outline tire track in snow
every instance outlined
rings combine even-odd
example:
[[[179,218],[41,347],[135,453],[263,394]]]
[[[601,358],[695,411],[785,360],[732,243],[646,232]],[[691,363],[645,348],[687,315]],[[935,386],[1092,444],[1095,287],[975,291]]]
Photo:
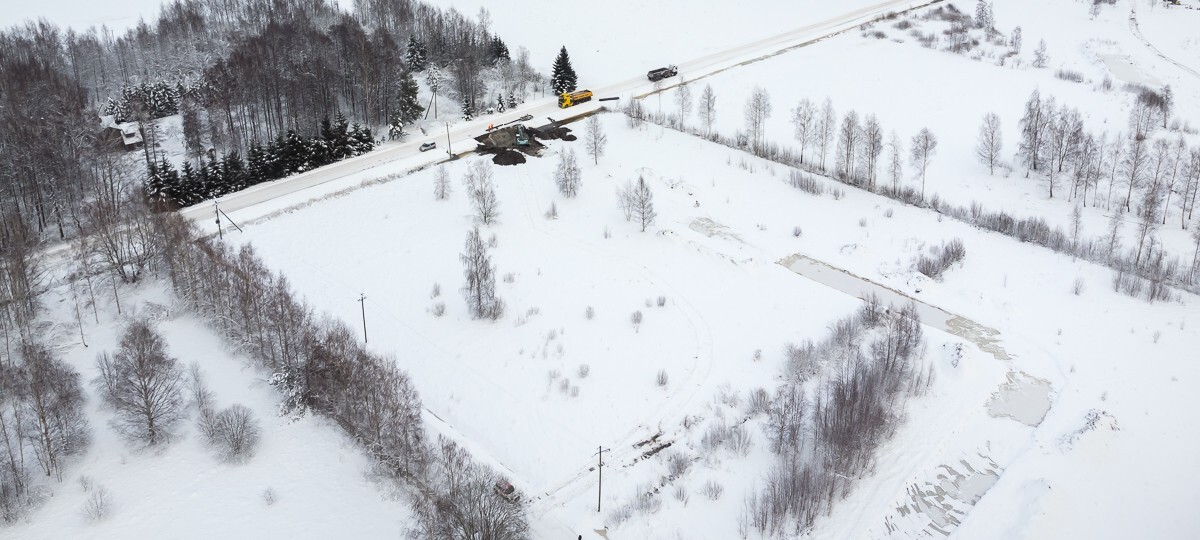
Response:
[[[597,246],[593,243],[550,230],[537,220],[538,208],[528,174],[523,174],[521,183],[526,215],[532,228],[539,233],[569,245],[607,263],[617,263],[639,275],[661,290],[671,295],[673,307],[683,315],[692,329],[696,344],[693,367],[680,391],[671,396],[641,423],[632,427],[613,445],[606,458],[608,465],[630,466],[648,448],[633,446],[654,435],[669,421],[675,420],[693,404],[711,373],[713,358],[713,339],[710,325],[700,312],[679,290],[670,285],[669,281],[646,266],[623,255]],[[578,496],[596,484],[591,475],[593,468],[590,461],[540,494],[529,507],[532,516],[541,517],[563,503]]]
[[[1200,78],[1200,73],[1193,69],[1169,57],[1162,52],[1143,36],[1138,25],[1136,13],[1136,6],[1137,0],[1130,0],[1130,5],[1129,26],[1132,34],[1148,48],[1162,59],[1172,64],[1196,78]]]

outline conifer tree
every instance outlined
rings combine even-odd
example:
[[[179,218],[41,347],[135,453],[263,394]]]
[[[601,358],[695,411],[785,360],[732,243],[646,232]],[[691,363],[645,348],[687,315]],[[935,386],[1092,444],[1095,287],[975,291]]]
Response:
[[[562,46],[553,66],[550,84],[556,95],[574,91],[577,86],[577,75],[571,64],[569,56],[565,46]]]
[[[409,124],[420,118],[421,114],[424,112],[424,108],[420,105],[418,94],[419,88],[413,76],[411,71],[405,71],[402,75],[399,85],[398,96],[398,107],[400,112],[399,117],[403,124]]]
[[[407,46],[405,56],[405,64],[413,71],[422,71],[428,67],[427,50],[423,42],[417,39],[416,35],[411,35]]]
[[[473,119],[476,113],[473,105],[468,97],[464,96],[462,104],[462,119],[468,121]]]

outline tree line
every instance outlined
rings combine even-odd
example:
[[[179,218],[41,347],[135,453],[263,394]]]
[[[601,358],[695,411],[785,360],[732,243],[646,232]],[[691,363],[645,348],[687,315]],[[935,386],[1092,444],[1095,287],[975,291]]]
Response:
[[[788,346],[782,382],[761,410],[766,416],[763,428],[775,459],[761,486],[747,497],[739,525],[744,534],[753,531],[765,536],[809,531],[818,516],[828,515],[837,501],[848,496],[855,482],[874,467],[876,450],[894,434],[903,420],[906,400],[923,393],[932,383],[932,365],[924,364],[925,344],[915,305],[901,307],[885,306],[873,295],[856,314],[833,323],[825,340]]]
[[[1184,228],[1193,213],[1200,187],[1200,151],[1188,150],[1186,144],[1136,135],[1138,126],[1150,132],[1162,125],[1171,100],[1163,95],[1139,97],[1130,121],[1132,138],[1116,137],[1114,142],[1084,132],[1078,111],[1060,106],[1034,91],[1021,122],[1022,136],[1016,158],[1029,166],[1031,175],[1057,186],[1069,178],[1072,197],[1083,197],[1089,189],[1095,205],[1102,192],[1106,204],[1120,203],[1104,235],[1087,239],[1076,225],[1073,232],[1050,224],[1040,217],[1017,217],[1005,211],[988,210],[976,202],[966,205],[948,204],[935,193],[927,197],[924,188],[927,169],[937,150],[937,137],[927,129],[920,130],[905,149],[904,141],[893,131],[881,149],[876,134],[883,129],[872,122],[862,122],[852,110],[839,121],[829,98],[819,107],[806,97],[791,113],[798,147],[764,140],[760,132],[771,112],[769,95],[761,88],[751,94],[744,109],[746,129],[728,137],[711,129],[718,111],[715,93],[708,86],[701,96],[699,114],[703,129],[689,127],[683,114],[650,111],[636,100],[623,109],[632,128],[651,121],[812,174],[825,176],[904,203],[928,208],[961,221],[1106,266],[1114,270],[1114,289],[1150,301],[1173,299],[1172,287],[1200,292],[1200,225],[1196,226],[1194,255],[1190,263],[1167,251],[1153,232],[1163,223],[1172,193]],[[989,114],[984,119],[974,153],[991,170],[1003,165],[999,115]],[[1138,217],[1138,243],[1133,246],[1122,246],[1120,234],[1126,201]],[[922,184],[919,189],[903,184],[906,161]],[[802,190],[813,182],[812,177],[789,175],[792,185]],[[1125,190],[1124,197],[1110,195],[1115,186]],[[877,181],[881,166],[888,182]],[[1099,189],[1101,179],[1108,179],[1105,190]],[[836,162],[828,161],[832,150]]]
[[[182,116],[185,145],[194,161],[211,148],[220,154],[248,156],[256,145],[265,149],[294,133],[305,140],[320,137],[321,120],[341,112],[365,130],[389,125],[394,138],[425,111],[416,100],[416,73],[424,70],[437,75],[439,89],[484,107],[484,76],[498,77],[502,88],[523,93],[527,84],[539,79],[523,50],[513,61],[504,42],[490,30],[486,9],[475,20],[453,10],[444,11],[413,0],[362,0],[352,16],[328,0],[176,0],[163,6],[158,17],[119,35],[107,29],[65,30],[43,20],[0,31],[0,154],[0,222],[9,223],[0,234],[9,235],[19,220],[38,239],[52,233],[62,240],[79,234],[85,204],[103,199],[113,184],[129,185],[128,176],[139,175],[122,158],[124,150],[101,137],[98,114],[142,122],[145,164],[162,164],[157,149],[163,135],[148,120],[178,112]]]
[[[291,129],[265,146],[252,143],[244,161],[236,150],[219,157],[201,158],[197,168],[186,160],[178,170],[166,157],[148,163],[144,194],[161,209],[186,206],[241,190],[250,186],[310,170],[349,157],[369,152],[375,144],[371,131],[356,124],[348,127],[346,118],[339,113],[336,123],[331,123],[327,117],[322,120],[319,136],[306,137]]]
[[[281,414],[290,415],[316,414],[332,419],[375,459],[380,472],[414,487],[412,502],[418,522],[410,533],[417,539],[467,538],[479,531],[489,531],[492,539],[524,539],[528,527],[524,505],[499,498],[490,488],[500,478],[495,471],[471,461],[469,454],[448,440],[431,441],[423,427],[421,398],[410,377],[391,359],[369,352],[346,323],[317,314],[294,294],[286,277],[268,270],[249,244],[236,250],[219,241],[199,235],[193,224],[174,214],[154,215],[154,238],[162,266],[179,298],[270,375],[270,384],[282,393]]]

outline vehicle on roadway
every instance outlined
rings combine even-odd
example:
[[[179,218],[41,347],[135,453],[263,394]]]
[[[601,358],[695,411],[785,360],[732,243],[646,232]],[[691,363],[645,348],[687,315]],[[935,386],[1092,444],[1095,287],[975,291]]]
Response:
[[[430,141],[420,145],[419,150],[422,152],[427,151],[433,149],[437,147],[436,141]]]
[[[560,94],[558,104],[560,108],[567,108],[583,102],[590,101],[594,94],[589,90],[581,90],[574,92]]]
[[[675,77],[678,73],[678,68],[674,65],[670,65],[668,66],[655,69],[648,72],[647,76],[650,81],[655,82],[666,78]]]

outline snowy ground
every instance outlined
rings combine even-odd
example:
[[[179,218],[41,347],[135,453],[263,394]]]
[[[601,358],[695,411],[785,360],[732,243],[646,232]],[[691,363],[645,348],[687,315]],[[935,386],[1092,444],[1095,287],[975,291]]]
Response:
[[[162,283],[121,290],[122,316],[100,289],[98,325],[90,309],[84,309],[83,331],[88,346],[84,348],[74,316],[74,300],[65,286],[54,287],[43,299],[48,308],[47,319],[55,322],[46,333],[47,342],[89,382],[96,374],[94,362],[99,351],[115,351],[123,326],[131,317],[146,316],[155,319],[171,354],[185,366],[198,362],[220,408],[239,403],[249,407],[262,424],[262,443],[248,463],[236,465],[222,463],[197,432],[192,418],[183,421],[179,439],[160,450],[145,450],[125,442],[107,424],[113,413],[105,408],[89,383],[86,388],[93,441],[86,453],[66,467],[62,483],[47,482],[51,496],[22,523],[0,528],[0,537],[17,539],[104,538],[145,538],[161,536],[168,531],[172,538],[398,537],[407,523],[407,504],[384,483],[369,479],[370,462],[336,425],[312,417],[293,422],[276,416],[279,395],[240,355],[230,352],[199,318],[176,312]],[[106,518],[95,522],[85,517],[84,506],[90,495],[83,487],[84,479],[110,492],[111,508]],[[268,489],[274,502],[266,501]]]
[[[1019,62],[997,67],[995,57],[978,59],[923,47],[906,31],[897,30],[890,21],[871,26],[889,36],[883,40],[853,32],[697,81],[691,91],[696,97],[705,84],[712,84],[718,98],[715,130],[727,135],[745,129],[742,107],[756,85],[769,91],[774,110],[766,125],[767,139],[795,146],[790,112],[805,97],[819,105],[829,96],[840,119],[847,111],[877,115],[886,132],[896,131],[905,145],[924,126],[939,138],[937,153],[928,171],[927,192],[962,206],[977,200],[990,210],[1004,210],[1019,216],[1043,216],[1050,224],[1069,228],[1071,207],[1068,182],[1060,177],[1054,199],[1049,199],[1045,178],[1026,178],[1024,169],[1016,164],[1020,116],[1033,89],[1081,110],[1086,128],[1096,134],[1107,133],[1110,140],[1118,133],[1128,133],[1128,116],[1134,97],[1105,63],[1105,57],[1120,58],[1120,65],[1171,86],[1179,98],[1175,116],[1194,127],[1200,126],[1200,109],[1185,105],[1200,100],[1200,79],[1157,56],[1128,30],[1129,2],[1108,6],[1092,21],[1084,3],[1022,0],[996,5],[997,28],[1006,36],[1014,26],[1022,26],[1024,42]],[[1150,10],[1142,2],[1138,10],[1146,34],[1166,44],[1186,40],[1185,21],[1200,22],[1200,10]],[[974,154],[980,120],[988,111],[1000,115],[1004,140],[1003,159],[1013,170],[1000,170],[992,177]],[[1166,247],[1178,255],[1191,255],[1189,233],[1180,229],[1179,209],[1172,204],[1170,216],[1158,234]],[[1084,229],[1099,233],[1110,215],[1103,205],[1109,181],[1101,182],[1101,207],[1084,209]],[[1034,49],[1043,37],[1047,41],[1050,60],[1047,69],[1030,68]],[[645,100],[648,109],[670,111],[675,107],[673,90]],[[1057,69],[1075,70],[1085,76],[1084,84],[1055,78]],[[922,21],[919,30],[939,34],[945,26]],[[1114,90],[1102,91],[1098,87],[1106,76],[1114,78]],[[921,187],[906,161],[905,170],[910,186]],[[964,12],[973,13],[974,2],[953,2]],[[1200,144],[1198,135],[1183,134],[1191,147]],[[1182,59],[1197,63],[1194,49]],[[1124,230],[1131,234],[1134,228],[1132,218]],[[1181,134],[1162,132],[1172,141]],[[1113,198],[1124,195],[1118,183]],[[700,125],[693,112],[689,125]],[[835,159],[830,148],[829,163]]]
[[[678,421],[687,414],[703,415],[724,383],[739,391],[773,384],[784,342],[820,337],[824,324],[854,308],[854,298],[796,275],[776,262],[799,252],[996,330],[1001,355],[973,350],[953,369],[941,345],[974,339],[931,332],[931,357],[940,370],[936,392],[914,407],[907,426],[883,456],[879,470],[819,529],[831,537],[884,536],[888,513],[913,502],[908,486],[936,485],[948,466],[961,476],[963,504],[953,503],[967,537],[1051,536],[1071,529],[1111,538],[1131,529],[1163,537],[1199,530],[1170,500],[1188,500],[1200,478],[1175,440],[1197,435],[1174,430],[1193,401],[1185,382],[1200,375],[1183,357],[1200,339],[1185,319],[1195,303],[1149,305],[1109,291],[1109,271],[850,189],[842,199],[810,197],[783,184],[783,169],[657,126],[631,131],[617,115],[605,115],[610,147],[598,166],[585,165],[583,194],[575,201],[558,198],[551,179],[555,156],[495,171],[502,216],[493,253],[500,274],[514,277],[499,284],[510,314],[497,324],[469,320],[458,294],[462,237],[472,223],[461,187],[449,202],[433,202],[430,170],[257,222],[270,205],[233,214],[247,223],[245,236],[319,308],[358,323],[357,293],[366,293],[371,344],[412,372],[430,409],[483,458],[509,470],[520,487],[555,504],[543,519],[579,530],[598,527],[606,518],[589,517],[591,480],[577,480],[598,444],[618,448],[658,433],[690,440]],[[726,537],[745,492],[765,465],[761,455],[744,463],[724,459],[705,474],[729,483],[717,510],[693,503],[610,530],[610,538],[665,537],[679,530],[684,537]],[[641,174],[655,189],[660,221],[645,234],[623,220],[612,195],[616,186]],[[911,272],[911,260],[926,246],[960,236],[968,247],[967,263],[938,284]],[[605,477],[610,504],[619,504],[662,471],[641,464]],[[1090,410],[1108,411],[1121,429],[1086,432],[1071,444],[1061,442],[1082,427]],[[1090,502],[1121,501],[1123,512],[1071,512],[1085,480]],[[934,519],[888,517],[900,534],[914,534]],[[1041,423],[1026,411],[1049,398],[1053,405]],[[1000,476],[991,491],[964,471]],[[658,369],[668,370],[671,382],[664,392],[652,383]],[[646,322],[636,331],[628,320],[634,310],[644,311]],[[1082,297],[1069,292],[1077,275],[1087,283]],[[447,316],[435,318],[427,308],[445,300]],[[1095,469],[1122,462],[1121,471],[1097,476]],[[553,200],[559,208],[558,221],[543,217]],[[434,282],[442,284],[442,298],[429,298]],[[448,166],[457,181],[466,163]],[[1162,456],[1140,467],[1137,455]],[[577,377],[580,364],[590,365],[589,378]],[[583,317],[587,305],[597,308],[594,321]],[[662,295],[667,307],[645,307]],[[749,360],[761,347],[765,361]],[[1122,516],[1148,516],[1134,524]],[[553,152],[573,143],[552,143]]]
[[[602,116],[610,146],[595,166],[577,143],[552,142],[546,157],[495,171],[501,215],[492,252],[509,312],[498,322],[471,321],[462,302],[459,254],[472,214],[459,180],[473,157],[448,164],[456,189],[449,202],[433,201],[433,169],[374,183],[407,165],[398,162],[230,214],[246,231],[226,238],[250,243],[318,309],[359,325],[358,295],[364,292],[370,345],[410,371],[428,409],[430,427],[462,441],[478,458],[503,470],[531,498],[537,538],[591,537],[607,523],[607,538],[733,538],[742,502],[769,464],[756,420],[748,423],[758,442],[748,456],[705,455],[678,484],[692,494],[686,502],[664,495],[661,510],[615,525],[608,512],[632,501],[639,487],[665,476],[661,456],[642,460],[639,443],[656,435],[695,456],[703,426],[744,417],[727,395],[775,385],[785,343],[823,336],[827,323],[854,310],[863,287],[919,300],[929,308],[929,357],[938,378],[931,393],[912,404],[905,426],[883,450],[876,470],[814,532],[818,538],[936,537],[987,538],[1182,538],[1200,535],[1200,520],[1187,504],[1200,496],[1200,472],[1191,456],[1200,433],[1190,420],[1200,368],[1191,360],[1200,342],[1195,296],[1154,306],[1111,292],[1111,271],[847,187],[843,198],[809,196],[785,185],[786,169],[658,126],[632,131],[617,114]],[[1129,33],[1127,3],[1108,8],[1092,22],[1083,3],[1020,0],[997,7],[998,27],[1024,26],[1026,59],[1043,36],[1049,43],[1051,68],[1005,67],[854,32],[705,79],[717,89],[719,130],[741,129],[741,105],[755,84],[770,90],[775,107],[767,135],[775,141],[791,140],[786,110],[802,98],[833,96],[838,111],[872,112],[906,138],[927,124],[942,140],[928,186],[946,198],[1066,223],[1067,205],[1019,173],[989,178],[970,153],[980,115],[991,110],[1001,114],[1010,156],[1022,105],[1034,87],[1081,108],[1093,130],[1125,131],[1130,94],[1093,88],[1109,71],[1104,55],[1133,59],[1139,73],[1173,85],[1182,103],[1195,102],[1200,84]],[[220,403],[246,402],[264,419],[265,443],[255,460],[236,469],[219,465],[191,434],[159,456],[131,453],[104,428],[104,411],[93,414],[97,443],[31,523],[12,529],[21,538],[71,535],[144,536],[172,521],[196,522],[196,537],[291,528],[303,536],[395,536],[405,512],[362,476],[367,464],[333,427],[309,421],[288,425],[268,416],[277,397],[196,324],[183,316],[163,324],[175,355],[205,362]],[[697,46],[646,30],[619,40],[573,38],[622,50],[571,48],[583,82],[596,73],[606,81],[628,78],[635,51],[656,50],[667,64]],[[713,2],[732,26],[755,29],[721,34],[719,21],[698,21],[692,33],[713,36],[713,49],[766,29],[786,30],[810,22]],[[549,60],[557,48],[543,18],[511,16],[489,3],[496,30]],[[623,220],[613,191],[642,175],[654,189],[659,221],[645,233]],[[618,7],[581,18],[569,36],[590,36],[678,15],[664,3],[646,5],[636,18]],[[1143,5],[1137,9],[1143,32],[1167,55],[1195,50],[1183,22]],[[967,247],[967,259],[938,283],[912,272],[912,261],[921,251],[957,236]],[[109,521],[89,526],[79,516],[78,474],[88,474],[113,491],[117,507]],[[580,153],[585,179],[579,199],[562,199],[551,181],[557,153],[570,146]],[[608,446],[602,514],[595,514],[594,451]],[[90,378],[91,360],[108,339],[63,353]],[[1105,217],[1089,207],[1083,234],[1100,236]],[[1091,85],[1054,79],[1058,67],[1082,71]],[[717,501],[699,494],[710,479],[726,489]],[[1183,239],[1167,226],[1162,239],[1183,255]],[[268,508],[260,494],[272,486],[281,500]],[[1195,108],[1179,107],[1179,115],[1200,126]],[[653,382],[660,369],[670,376],[665,389]],[[634,311],[645,314],[640,328],[629,322]],[[1070,291],[1076,278],[1086,285],[1079,296]],[[445,302],[445,316],[430,313],[438,302]],[[561,217],[544,218],[553,201]],[[57,319],[72,320],[61,303]]]

